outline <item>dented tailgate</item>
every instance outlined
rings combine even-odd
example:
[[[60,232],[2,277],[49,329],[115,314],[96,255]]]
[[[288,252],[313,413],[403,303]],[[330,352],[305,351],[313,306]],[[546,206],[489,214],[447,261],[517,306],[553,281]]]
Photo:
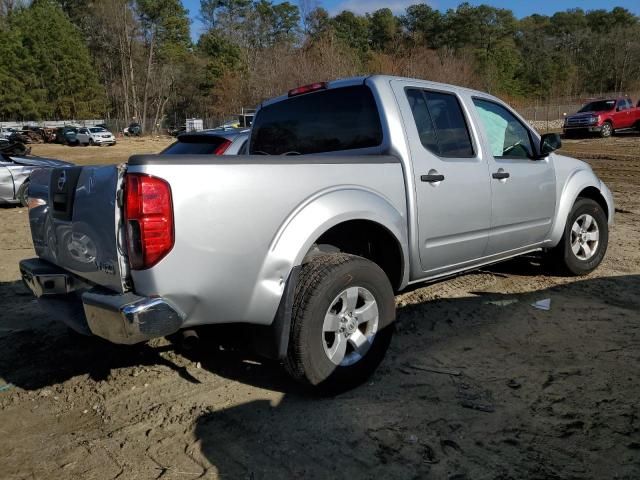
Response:
[[[119,292],[125,291],[126,264],[120,249],[120,211],[117,200],[123,172],[116,165],[105,166],[65,167],[33,171],[29,191],[29,216],[33,241],[37,255],[91,282]]]

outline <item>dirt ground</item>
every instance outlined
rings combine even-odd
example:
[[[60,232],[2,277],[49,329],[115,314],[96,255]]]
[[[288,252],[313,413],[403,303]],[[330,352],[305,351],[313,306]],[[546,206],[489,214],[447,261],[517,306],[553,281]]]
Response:
[[[68,161],[82,165],[91,164],[97,164],[120,163],[126,162],[129,156],[136,154],[158,153],[174,141],[173,137],[162,136],[157,137],[151,137],[135,138],[121,137],[117,139],[116,145],[99,147],[97,146],[70,146],[54,144],[37,144],[31,145],[33,155],[58,159]]]
[[[398,330],[385,361],[367,385],[334,398],[313,399],[298,390],[276,364],[206,347],[200,352],[181,352],[165,339],[140,347],[118,347],[93,339],[75,336],[43,314],[18,280],[17,260],[33,255],[24,208],[0,208],[0,479],[105,479],[158,478],[169,479],[386,478],[481,479],[639,479],[640,475],[640,203],[640,136],[566,142],[565,151],[586,157],[615,194],[617,212],[605,263],[590,276],[573,280],[548,275],[531,256],[399,295]],[[166,142],[133,140],[108,149],[37,146],[35,152],[81,162],[124,161],[128,151],[158,151]],[[550,298],[550,311],[535,309],[531,303]]]

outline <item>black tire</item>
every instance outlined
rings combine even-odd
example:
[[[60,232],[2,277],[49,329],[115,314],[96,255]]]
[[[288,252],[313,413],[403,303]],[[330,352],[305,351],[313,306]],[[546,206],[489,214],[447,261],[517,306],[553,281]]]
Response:
[[[608,222],[607,217],[603,209],[596,201],[586,198],[578,198],[573,207],[568,217],[563,236],[559,243],[550,253],[550,264],[553,269],[561,273],[573,276],[587,275],[598,267],[604,258],[608,245]],[[588,259],[581,259],[572,251],[572,228],[577,219],[586,214],[590,215],[596,223],[599,233],[599,238],[595,253]]]
[[[22,207],[27,207],[28,205],[28,194],[29,180],[25,180],[18,190],[17,195],[16,197]]]
[[[351,389],[367,380],[383,359],[388,348],[393,334],[395,315],[395,302],[393,290],[387,276],[375,263],[360,257],[341,253],[314,256],[310,262],[303,265],[294,295],[291,330],[285,368],[294,379],[319,394],[335,394]],[[337,365],[332,362],[325,350],[326,335],[323,331],[323,324],[328,311],[339,294],[352,287],[359,287],[368,291],[374,297],[378,310],[378,328],[369,348],[360,359],[349,365]],[[346,347],[348,352],[354,347],[350,344]],[[348,340],[341,340],[347,344]]]
[[[91,138],[90,137],[88,145],[90,146],[94,146],[95,144],[94,140]]]
[[[600,136],[603,138],[607,138],[612,136],[614,134],[614,130],[612,124],[608,121],[604,123],[600,132]]]

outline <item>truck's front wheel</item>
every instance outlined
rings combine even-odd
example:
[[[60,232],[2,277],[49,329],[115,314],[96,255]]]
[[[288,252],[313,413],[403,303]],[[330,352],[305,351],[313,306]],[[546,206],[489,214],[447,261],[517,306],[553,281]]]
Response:
[[[392,288],[387,276],[375,263],[353,255],[339,253],[317,256],[303,266],[295,293],[293,306],[291,331],[285,367],[292,377],[304,384],[324,393],[339,393],[361,384],[372,374],[384,357],[392,336],[395,317],[395,302]]]
[[[613,125],[608,121],[603,124],[601,128],[600,135],[603,138],[607,138],[612,136],[614,132]]]
[[[608,228],[607,217],[601,206],[593,200],[588,198],[578,198],[573,207],[568,217],[563,236],[559,244],[551,251],[550,259],[558,271],[571,275],[585,275],[596,269],[604,258],[608,244]]]

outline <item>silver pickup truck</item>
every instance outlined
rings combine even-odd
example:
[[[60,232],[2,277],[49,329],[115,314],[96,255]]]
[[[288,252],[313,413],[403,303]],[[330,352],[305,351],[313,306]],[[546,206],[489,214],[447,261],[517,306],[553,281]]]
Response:
[[[262,104],[256,115],[247,156],[169,155],[135,155],[125,165],[73,167],[38,171],[31,175],[29,216],[37,258],[20,262],[23,280],[50,309],[75,328],[120,343],[134,343],[209,324],[238,323],[252,326],[254,347],[265,355],[281,360],[292,377],[321,391],[340,391],[363,382],[380,363],[391,340],[395,315],[394,294],[417,282],[431,281],[535,251],[543,251],[555,267],[573,275],[587,274],[598,266],[605,255],[614,209],[611,192],[584,162],[553,153],[560,145],[558,134],[538,135],[523,118],[498,99],[481,92],[431,82],[383,76],[372,76],[308,85]]]

